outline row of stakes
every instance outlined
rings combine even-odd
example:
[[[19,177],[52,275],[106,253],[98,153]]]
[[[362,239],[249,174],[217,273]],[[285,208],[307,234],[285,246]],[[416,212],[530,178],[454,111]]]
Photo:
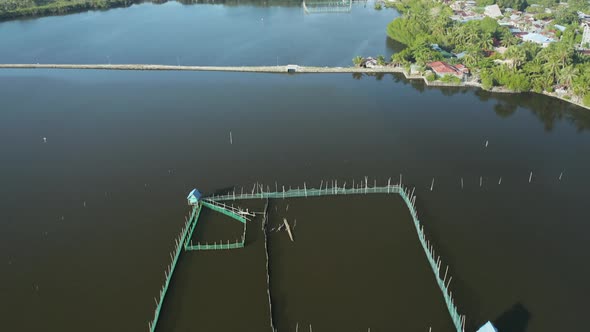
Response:
[[[435,264],[432,267],[435,273],[439,287],[445,296],[445,301],[452,316],[452,320],[458,331],[465,332],[465,315],[459,315],[453,300],[452,291],[449,291],[450,284],[452,280],[452,276],[450,276],[447,282],[447,278],[449,266],[447,264],[444,275],[441,280],[441,267],[442,263],[440,255],[437,257],[434,247],[430,241],[426,239],[423,225],[421,225],[417,216],[417,211],[415,203],[416,202],[415,187],[410,191],[408,187],[403,187],[403,195],[407,198],[406,203],[412,214],[419,233],[419,237],[425,247],[429,262]],[[459,325],[457,325],[454,318],[458,315],[460,319]]]
[[[273,308],[270,291],[270,278],[269,259],[268,240],[268,236],[266,230],[266,226],[268,222],[268,208],[269,202],[268,198],[267,198],[264,210],[264,214],[262,224],[262,230],[264,234],[264,241],[266,261],[266,268],[267,290],[267,294],[269,306],[269,317],[271,330],[275,332],[275,328],[273,320],[273,312],[272,308]]]
[[[346,187],[347,183],[346,180],[340,188],[338,185],[338,181],[336,180],[327,181],[321,180],[319,191],[331,189],[337,195],[338,190],[355,189],[361,190],[366,189],[377,188],[377,179],[374,180],[373,187],[369,187],[367,177],[365,177],[365,181],[355,184],[354,178],[350,188]],[[270,186],[266,184],[266,192],[264,186],[264,185],[257,182],[253,186],[252,190],[250,192],[251,196],[267,193],[278,193],[282,192],[283,194],[294,189],[290,185],[287,189],[283,184],[280,189],[277,182],[275,182],[275,191],[271,192]],[[222,198],[232,197],[234,200],[244,196],[244,188],[241,187],[240,193],[237,197],[235,188],[231,194],[223,195],[213,195],[212,197],[213,201]],[[430,191],[434,191],[435,177],[433,177],[430,186]],[[532,183],[533,177],[533,172],[531,171],[528,178],[528,183]],[[464,187],[464,178],[460,176],[460,185],[463,190]],[[562,170],[557,178],[560,182],[562,180],[564,173]],[[479,176],[479,186],[483,187],[483,176]],[[400,174],[400,180],[398,186],[402,185],[403,174]],[[498,184],[502,184],[503,177],[499,177]],[[303,185],[303,190],[307,191],[306,181]],[[388,179],[388,187],[390,187],[391,178]],[[297,187],[297,190],[301,190],[301,187]]]
[[[216,241],[211,244],[212,245],[216,248],[219,247],[219,249],[223,249],[225,245],[228,250],[230,245],[229,239],[228,241],[227,239],[225,244],[223,241],[224,240],[220,240],[219,242]],[[200,243],[202,242],[197,242],[196,248],[200,248],[201,246],[208,247],[209,247],[209,243],[205,241],[205,244]],[[240,243],[237,238],[234,242],[230,244],[235,244],[237,246],[239,244],[243,244],[245,239],[244,240],[244,236],[242,236],[242,239]],[[191,239],[190,243],[190,247],[195,247]]]
[[[192,220],[192,216],[189,218],[185,218],[186,221],[178,236],[175,240],[175,247],[173,252],[169,253],[171,259],[171,263],[167,267],[165,271],[165,281],[161,289],[159,294],[159,298],[154,298],[156,306],[154,313],[154,318],[148,322],[148,327],[150,332],[153,332],[155,329],[161,308],[172,274],[172,273],[181,251],[184,246],[184,238]]]

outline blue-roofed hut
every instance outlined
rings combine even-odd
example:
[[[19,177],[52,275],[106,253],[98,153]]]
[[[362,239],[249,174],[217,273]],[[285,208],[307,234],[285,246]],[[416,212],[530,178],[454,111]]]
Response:
[[[478,329],[477,332],[499,332],[489,320],[488,322]]]
[[[187,197],[188,204],[191,205],[198,205],[198,203],[202,195],[197,189],[193,189],[189,194]]]

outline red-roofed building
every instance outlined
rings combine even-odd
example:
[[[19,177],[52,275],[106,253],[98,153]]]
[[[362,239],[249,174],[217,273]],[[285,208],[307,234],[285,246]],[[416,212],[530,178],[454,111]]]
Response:
[[[442,61],[431,62],[431,63],[427,64],[437,76],[441,77],[447,75],[453,75],[459,78],[459,79],[463,79],[465,74],[468,74],[469,72],[468,68],[461,64],[456,65],[454,66]]]

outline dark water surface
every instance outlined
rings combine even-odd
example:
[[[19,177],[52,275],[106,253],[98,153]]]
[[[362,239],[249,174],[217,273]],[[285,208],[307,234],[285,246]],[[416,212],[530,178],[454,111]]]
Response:
[[[355,4],[351,13],[305,15],[299,2],[281,3],[254,1],[240,6],[228,6],[220,4],[196,5],[184,5],[177,2],[169,2],[161,5],[145,4],[102,12],[98,11],[71,15],[0,23],[0,63],[138,63],[196,65],[270,65],[294,63],[301,65],[338,66],[349,66],[353,57],[383,55],[388,58],[399,46],[387,38],[385,31],[387,24],[399,14],[393,10],[374,10],[373,5]]]
[[[399,195],[345,196],[272,200],[269,206],[269,227],[275,231],[269,234],[271,291],[276,328],[280,331],[294,331],[298,323],[302,331],[308,331],[308,326],[312,325],[314,331],[369,331],[424,331],[453,331],[453,325],[440,290],[434,281],[433,273],[418,239],[412,218],[406,205]],[[276,231],[284,218],[288,219],[295,241],[291,242],[286,231]]]
[[[146,331],[176,236],[188,212],[185,195],[194,186],[205,192],[261,182],[267,185],[319,186],[321,180],[360,181],[366,176],[382,185],[403,173],[404,183],[416,187],[419,216],[453,277],[451,288],[471,332],[490,319],[503,331],[584,331],[590,285],[587,189],[590,185],[590,112],[556,100],[532,94],[500,95],[470,89],[430,88],[389,75],[283,75],[224,73],[3,70],[0,75],[0,311],[2,331]],[[386,40],[384,29],[396,12],[355,6],[351,14],[304,15],[300,7],[231,6],[165,4],[0,23],[0,63],[144,63],[214,65],[272,65],[290,63],[310,65],[348,65],[355,55],[392,54],[399,46]],[[256,239],[244,250],[232,252],[188,253],[180,261],[161,326],[164,330],[259,331],[267,327],[263,246]],[[380,321],[394,299],[386,295],[392,286],[384,284],[384,294],[375,294],[370,305],[358,307],[356,315],[342,315],[325,300],[304,299],[314,288],[298,291],[287,286],[282,301],[294,301],[291,311],[279,310],[280,327],[318,316],[364,329],[370,320]],[[290,274],[308,257],[310,266],[322,267],[323,257],[311,249],[283,256],[291,264],[272,266]],[[239,224],[218,229],[204,227],[195,236],[216,240],[229,229],[229,240],[242,233]],[[386,252],[365,259],[368,265],[385,269],[382,279],[399,266],[386,264]],[[377,240],[385,237],[377,223],[391,212],[385,207],[372,222]],[[356,245],[371,248],[375,243],[361,226]],[[430,324],[424,312],[410,311],[405,319]],[[408,290],[430,287],[418,275]],[[325,311],[310,313],[304,303],[313,303]],[[416,254],[407,256],[412,263],[427,263]],[[296,285],[306,278],[286,279],[286,285]],[[357,293],[364,285],[349,285]],[[310,238],[308,249],[318,245]]]
[[[590,184],[590,123],[587,111],[538,95],[492,95],[476,90],[423,88],[390,75],[355,79],[349,75],[302,75],[160,72],[56,71],[4,71],[0,72],[1,111],[0,116],[0,229],[2,321],[6,331],[143,331],[147,327],[174,241],[188,211],[185,201],[186,193],[195,186],[206,192],[255,183],[318,186],[321,180],[359,181],[366,175],[384,185],[389,177],[397,178],[403,173],[404,182],[417,188],[417,207],[429,237],[450,267],[453,292],[472,329],[489,319],[527,327],[527,331],[583,330],[589,287],[587,189]],[[205,256],[180,263],[178,282],[185,285],[202,273],[210,277],[213,272],[197,270]],[[193,314],[197,323],[199,312],[183,305],[192,301],[188,296],[173,306]],[[262,311],[263,295],[243,310]],[[247,280],[257,280],[255,272],[244,268]],[[310,264],[321,264],[309,253]],[[232,266],[224,266],[219,273],[231,271]],[[223,309],[217,319],[228,319]],[[219,289],[219,296],[232,297]],[[326,315],[338,315],[327,308]],[[434,191],[429,189],[435,176]],[[424,317],[415,313],[416,322]]]

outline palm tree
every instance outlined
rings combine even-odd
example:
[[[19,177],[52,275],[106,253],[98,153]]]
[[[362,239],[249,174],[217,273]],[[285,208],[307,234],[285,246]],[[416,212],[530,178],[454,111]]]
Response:
[[[485,35],[484,35],[481,41],[480,46],[483,50],[491,50],[493,47],[493,38],[491,34],[487,34]]]
[[[548,60],[550,61],[546,61],[543,66],[544,70],[545,70],[544,75],[546,75],[549,77],[551,77],[552,81],[555,81],[560,71],[560,65],[556,60],[550,59]]]
[[[510,34],[503,36],[501,41],[501,45],[505,47],[513,46],[518,44],[519,40],[518,38],[511,34]]]
[[[353,58],[352,61],[355,66],[359,66],[363,60],[363,57],[359,56],[357,56]]]
[[[504,55],[506,59],[510,59],[512,62],[512,68],[515,69],[519,68],[526,59],[526,55],[525,51],[521,48],[517,46],[511,46],[505,51]]]
[[[560,72],[559,73],[559,82],[564,85],[568,87],[571,87],[573,81],[578,75],[578,69],[572,65],[565,66],[567,67],[562,68]]]

